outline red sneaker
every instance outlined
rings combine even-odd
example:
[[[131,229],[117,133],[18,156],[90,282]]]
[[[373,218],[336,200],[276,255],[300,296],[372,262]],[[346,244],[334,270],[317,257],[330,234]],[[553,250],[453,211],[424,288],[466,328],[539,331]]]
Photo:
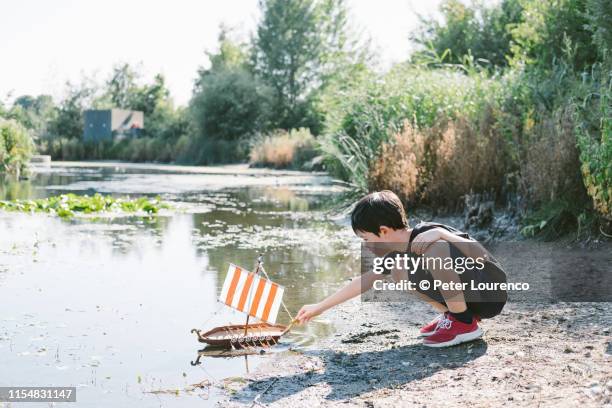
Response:
[[[430,336],[434,333],[438,323],[446,317],[446,313],[442,313],[435,318],[429,323],[421,328],[420,327],[420,331],[419,335],[422,337],[426,337]]]
[[[471,324],[466,324],[455,319],[451,314],[447,314],[444,319],[440,320],[433,334],[424,339],[423,344],[429,347],[445,347],[459,344],[475,340],[483,336],[483,330],[478,326],[476,319],[473,318]]]

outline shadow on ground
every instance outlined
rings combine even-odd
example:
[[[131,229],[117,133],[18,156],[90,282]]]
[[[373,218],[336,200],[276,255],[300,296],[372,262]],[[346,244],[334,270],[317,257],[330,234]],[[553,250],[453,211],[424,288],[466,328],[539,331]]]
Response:
[[[321,350],[309,351],[303,354],[322,363],[316,367],[304,367],[308,372],[285,376],[279,375],[251,382],[232,396],[232,400],[243,403],[253,400],[257,394],[262,394],[257,401],[266,404],[271,403],[301,392],[309,387],[322,383],[332,389],[324,398],[329,401],[336,401],[354,398],[374,390],[403,387],[407,386],[410,382],[428,377],[441,370],[459,367],[484,355],[487,350],[487,342],[480,340],[472,343],[442,350],[426,347],[420,344],[382,350],[350,353]]]

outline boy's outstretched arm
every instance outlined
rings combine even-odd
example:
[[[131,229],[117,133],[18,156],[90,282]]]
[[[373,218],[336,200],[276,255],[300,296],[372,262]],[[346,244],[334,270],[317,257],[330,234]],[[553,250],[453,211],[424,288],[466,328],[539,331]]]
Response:
[[[316,316],[335,306],[348,300],[370,289],[376,280],[381,279],[380,275],[370,271],[352,280],[351,282],[320,302],[315,304],[309,304],[305,305],[301,308],[296,316],[296,320],[301,324],[306,323]]]

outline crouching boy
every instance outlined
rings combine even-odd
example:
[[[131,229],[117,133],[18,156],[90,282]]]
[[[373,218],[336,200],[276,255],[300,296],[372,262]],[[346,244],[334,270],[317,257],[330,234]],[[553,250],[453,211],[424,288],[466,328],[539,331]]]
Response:
[[[335,293],[316,304],[304,305],[299,311],[296,318],[302,324],[329,309],[369,290],[377,280],[383,279],[385,274],[390,274],[395,282],[410,282],[414,293],[442,314],[420,329],[420,335],[424,337],[423,345],[434,347],[444,347],[475,340],[484,334],[478,324],[481,319],[492,318],[501,312],[507,300],[507,292],[501,288],[506,281],[506,275],[499,264],[484,247],[465,233],[445,224],[422,222],[413,227],[409,226],[403,206],[398,197],[391,191],[381,191],[369,194],[356,203],[351,216],[352,228],[376,256],[395,258],[409,256],[417,262],[410,263],[417,268],[406,268],[407,262],[383,263],[394,267],[384,269],[382,274],[370,269]],[[466,268],[466,258],[469,262],[471,268]]]

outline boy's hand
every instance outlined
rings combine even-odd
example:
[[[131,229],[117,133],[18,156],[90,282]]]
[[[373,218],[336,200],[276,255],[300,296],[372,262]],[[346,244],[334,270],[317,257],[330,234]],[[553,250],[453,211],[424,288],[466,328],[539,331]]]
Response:
[[[414,254],[419,255],[423,254],[431,244],[439,240],[443,237],[442,231],[438,228],[434,228],[420,234],[416,236],[411,245],[410,249]]]
[[[296,316],[296,320],[297,320],[299,324],[304,324],[310,321],[314,317],[315,317],[321,313],[320,309],[318,304],[307,304],[302,307],[299,311]]]

